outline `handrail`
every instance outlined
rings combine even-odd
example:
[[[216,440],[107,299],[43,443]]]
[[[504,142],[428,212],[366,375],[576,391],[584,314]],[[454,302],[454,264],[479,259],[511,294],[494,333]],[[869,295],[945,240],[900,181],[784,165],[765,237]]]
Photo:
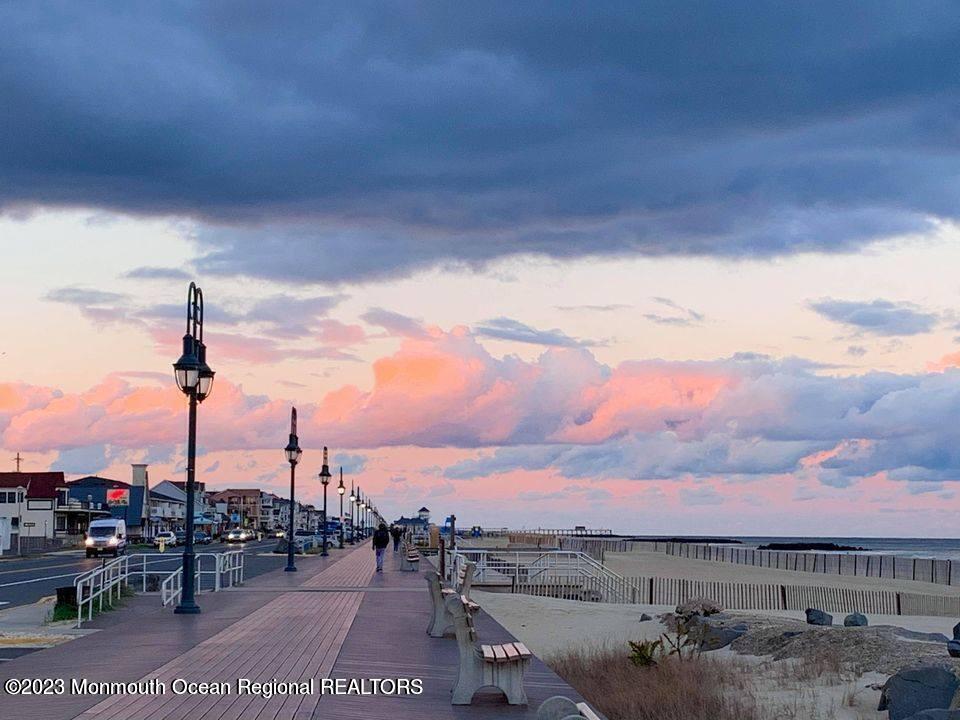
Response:
[[[77,601],[77,620],[76,627],[79,628],[83,621],[84,605],[87,609],[87,621],[92,620],[94,599],[99,599],[99,612],[103,609],[105,594],[109,605],[113,600],[114,591],[119,600],[122,587],[126,585],[129,572],[129,556],[123,555],[99,567],[78,575],[74,580],[74,584]]]
[[[490,572],[509,581],[514,592],[524,592],[530,589],[542,591],[544,587],[573,584],[600,595],[601,599],[610,602],[628,602],[635,594],[633,586],[628,580],[607,568],[586,553],[568,550],[513,550],[465,547],[456,549],[450,563],[451,573],[458,572],[463,562],[472,561],[476,564],[475,579],[481,583],[491,579]]]

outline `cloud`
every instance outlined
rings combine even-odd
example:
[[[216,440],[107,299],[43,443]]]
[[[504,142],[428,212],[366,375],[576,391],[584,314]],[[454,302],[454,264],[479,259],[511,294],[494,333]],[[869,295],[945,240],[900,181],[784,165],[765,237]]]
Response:
[[[426,337],[427,333],[421,321],[415,319],[396,312],[380,308],[372,308],[360,316],[362,320],[371,325],[382,327],[388,334],[401,337],[420,338]]]
[[[652,322],[659,324],[680,327],[687,327],[700,324],[706,318],[703,314],[692,309],[683,307],[668,298],[660,297],[655,297],[651,299],[656,303],[674,312],[672,314],[666,315],[659,313],[647,313],[642,316]]]
[[[555,309],[562,311],[582,311],[605,312],[611,312],[624,309],[629,309],[633,306],[625,304],[615,304],[593,305],[588,304],[584,305],[562,306],[555,306]]]
[[[166,280],[189,281],[192,276],[184,270],[178,268],[158,267],[149,267],[146,266],[133,269],[124,273],[122,277],[129,279],[156,280]]]
[[[360,473],[366,468],[368,457],[362,454],[340,453],[334,453],[331,459],[331,467],[342,467],[345,474],[350,475],[355,475]]]
[[[851,345],[847,347],[846,353],[851,356],[859,358],[867,354],[868,350],[864,346],[858,345]]]
[[[748,23],[737,5],[710,2],[693,15],[668,2],[648,7],[597,3],[588,8],[553,5],[436,6],[417,13],[360,3],[337,6],[299,3],[275,13],[259,7],[136,2],[130,13],[118,14],[110,7],[37,2],[4,4],[0,18],[9,40],[0,49],[0,127],[17,140],[0,157],[0,206],[20,215],[32,206],[80,206],[196,219],[195,243],[205,271],[308,283],[394,276],[441,264],[481,267],[506,255],[533,254],[559,258],[636,255],[762,257],[808,251],[849,252],[885,236],[927,230],[939,219],[958,217],[952,187],[959,159],[949,123],[956,101],[958,31],[952,6],[873,3],[867,8],[823,2],[753,8]]]
[[[539,330],[514,319],[503,317],[498,317],[484,322],[475,327],[474,331],[478,336],[529,344],[558,347],[571,347],[592,346],[600,344],[594,341],[577,339],[567,335],[559,329]]]
[[[960,481],[960,433],[954,420],[960,413],[960,371],[946,358],[934,373],[904,374],[875,372],[846,376],[817,374],[817,367],[803,360],[745,356],[705,361],[634,360],[607,367],[584,348],[552,347],[533,360],[492,356],[475,335],[463,327],[403,340],[397,352],[374,361],[369,389],[345,385],[328,392],[319,402],[298,405],[301,436],[321,438],[357,467],[364,456],[349,454],[350,449],[395,446],[463,449],[471,452],[458,461],[446,462],[440,474],[447,482],[542,470],[580,485],[585,480],[672,480],[680,478],[755,480],[799,474],[808,482],[841,489],[880,475],[896,483]],[[170,384],[134,384],[136,378],[114,375],[84,392],[68,392],[16,383],[0,383],[0,446],[30,452],[109,446],[111,452],[175,446],[183,443],[184,397]],[[246,393],[227,378],[221,378],[203,407],[202,444],[207,452],[283,447],[289,413],[288,402]]]
[[[810,303],[810,308],[825,318],[859,332],[882,336],[895,336],[920,334],[929,332],[934,329],[940,319],[938,314],[924,310],[911,303],[898,303],[880,299],[869,301],[846,301],[827,298]]]

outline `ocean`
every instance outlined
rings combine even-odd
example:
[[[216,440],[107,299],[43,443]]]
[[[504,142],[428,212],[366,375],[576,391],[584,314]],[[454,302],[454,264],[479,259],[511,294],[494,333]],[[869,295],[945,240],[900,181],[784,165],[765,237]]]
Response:
[[[960,538],[892,538],[870,537],[798,537],[776,536],[727,536],[732,540],[738,540],[745,547],[755,547],[772,543],[808,543],[817,542],[865,548],[864,554],[881,554],[908,557],[960,560]],[[681,536],[676,537],[696,539],[695,536]],[[634,536],[640,539],[644,536]]]

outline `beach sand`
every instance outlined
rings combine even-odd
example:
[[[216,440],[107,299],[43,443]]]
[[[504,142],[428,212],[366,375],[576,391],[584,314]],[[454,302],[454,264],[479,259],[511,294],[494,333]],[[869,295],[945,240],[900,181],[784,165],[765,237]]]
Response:
[[[590,648],[600,646],[623,648],[625,659],[628,653],[627,640],[654,640],[667,630],[656,617],[675,608],[664,606],[599,604],[549,598],[475,591],[472,596],[485,610],[539,656],[547,660],[554,654],[577,647]],[[793,660],[773,660],[769,657],[747,656],[725,649],[708,654],[712,657],[742,664],[753,680],[755,694],[770,709],[770,718],[795,716],[781,714],[788,706],[797,717],[820,718],[824,720],[870,720],[887,716],[876,711],[880,693],[875,686],[884,682],[888,676],[877,672],[793,680]],[[872,626],[889,624],[921,632],[940,632],[950,637],[954,618],[870,615],[869,620]],[[803,612],[776,612],[744,611],[735,615],[803,620]],[[654,620],[639,622],[641,613],[648,613]]]

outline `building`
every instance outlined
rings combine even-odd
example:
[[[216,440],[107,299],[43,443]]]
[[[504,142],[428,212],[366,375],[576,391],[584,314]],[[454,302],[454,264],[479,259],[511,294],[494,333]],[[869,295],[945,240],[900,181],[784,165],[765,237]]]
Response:
[[[62,472],[0,472],[0,551],[41,550],[54,545],[68,543],[69,518],[71,514],[68,486]],[[59,544],[53,541],[59,537]]]
[[[208,496],[208,500],[216,506],[218,511],[224,512],[229,518],[231,526],[243,527],[258,530],[265,530],[263,506],[261,497],[264,493],[258,489],[241,488],[218,491],[211,491]]]
[[[414,542],[429,542],[430,516],[429,508],[421,507],[416,517],[409,517],[402,516],[393,523],[412,533]]]
[[[68,483],[70,502],[80,503],[79,518],[86,521],[84,504],[107,511],[102,517],[112,517],[125,520],[129,538],[152,538],[150,526],[150,508],[148,492],[147,465],[135,464],[132,468],[132,483],[96,476],[88,476]],[[82,524],[81,530],[85,532],[86,525]]]

